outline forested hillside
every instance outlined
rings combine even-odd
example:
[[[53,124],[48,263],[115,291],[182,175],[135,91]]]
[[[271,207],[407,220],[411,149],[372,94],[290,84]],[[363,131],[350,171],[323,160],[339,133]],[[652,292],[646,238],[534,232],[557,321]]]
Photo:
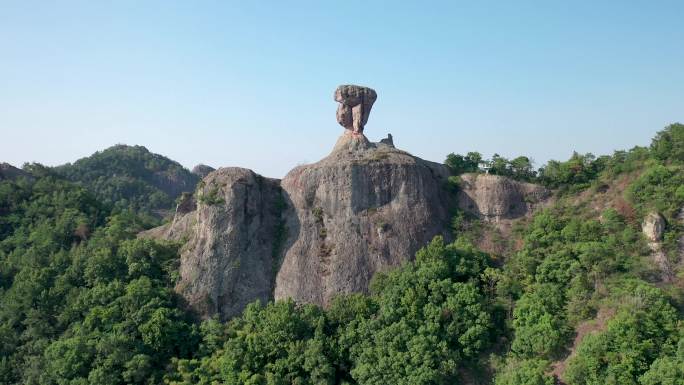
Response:
[[[194,190],[196,180],[179,165],[151,154],[143,148],[117,146],[56,170],[32,164],[23,168],[29,175],[0,181],[0,384],[255,384],[452,384],[551,385],[558,381],[571,385],[627,384],[664,385],[684,384],[684,276],[682,266],[684,242],[684,125],[674,124],[659,132],[650,145],[603,156],[576,153],[567,162],[551,161],[536,171],[525,156],[510,161],[499,156],[485,162],[478,153],[450,154],[445,162],[453,174],[449,188],[456,193],[462,172],[489,172],[544,185],[554,190],[554,203],[517,223],[501,254],[494,255],[478,250],[477,241],[489,225],[458,211],[453,213],[453,243],[437,237],[416,254],[415,261],[375,276],[369,294],[340,295],[326,308],[286,301],[251,305],[239,316],[228,322],[194,320],[172,288],[178,280],[179,244],[136,238],[137,234],[155,223],[145,214],[172,206],[175,194]],[[663,231],[651,240],[641,230],[648,215],[662,217]],[[179,182],[181,190],[167,189],[168,180]]]
[[[66,179],[83,186],[92,191],[102,203],[113,206],[117,210],[130,210],[143,214],[151,214],[161,218],[183,192],[193,192],[200,178],[178,163],[160,155],[152,153],[142,146],[116,145],[70,164],[56,167],[55,171]]]
[[[103,384],[160,382],[168,358],[188,354],[195,349],[196,329],[178,308],[171,286],[176,274],[176,250],[174,245],[165,245],[135,239],[135,233],[150,225],[129,211],[112,215],[110,210],[85,189],[63,179],[51,170],[33,165],[29,170],[36,178],[34,182],[24,178],[0,183],[0,311],[0,384],[69,384],[92,383]]]

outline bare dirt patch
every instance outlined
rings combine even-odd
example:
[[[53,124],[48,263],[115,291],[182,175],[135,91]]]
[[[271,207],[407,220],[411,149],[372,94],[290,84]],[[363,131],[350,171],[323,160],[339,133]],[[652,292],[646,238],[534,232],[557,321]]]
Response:
[[[606,324],[615,314],[615,309],[611,308],[601,308],[594,319],[585,321],[579,324],[576,329],[576,335],[572,345],[569,350],[567,356],[562,360],[556,362],[551,365],[552,370],[551,374],[555,376],[559,384],[564,384],[562,378],[568,363],[575,353],[578,347],[586,335],[593,333],[597,333],[605,330]]]

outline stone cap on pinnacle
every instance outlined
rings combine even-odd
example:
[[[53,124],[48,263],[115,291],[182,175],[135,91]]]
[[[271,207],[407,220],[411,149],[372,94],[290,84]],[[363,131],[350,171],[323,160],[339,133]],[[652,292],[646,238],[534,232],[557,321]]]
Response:
[[[336,115],[338,123],[348,130],[355,134],[363,134],[364,127],[367,122],[372,106],[377,98],[377,93],[371,88],[355,85],[339,85],[334,94],[334,100],[339,103]]]

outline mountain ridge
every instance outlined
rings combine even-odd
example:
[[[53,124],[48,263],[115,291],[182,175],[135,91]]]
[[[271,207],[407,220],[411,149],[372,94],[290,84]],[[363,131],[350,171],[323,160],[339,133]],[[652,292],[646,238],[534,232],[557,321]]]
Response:
[[[103,203],[112,205],[119,209],[129,209],[146,212],[160,218],[165,216],[176,200],[183,192],[192,192],[200,178],[176,162],[164,156],[150,152],[146,147],[137,145],[133,146],[117,144],[94,154],[54,168],[55,172],[67,179],[89,188]]]

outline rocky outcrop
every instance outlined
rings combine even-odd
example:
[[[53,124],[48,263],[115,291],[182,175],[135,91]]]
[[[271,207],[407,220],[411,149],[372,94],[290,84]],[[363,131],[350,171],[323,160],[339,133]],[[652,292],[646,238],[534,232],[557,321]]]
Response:
[[[519,182],[503,176],[484,174],[464,174],[460,176],[461,180],[458,198],[459,208],[484,220],[495,224],[522,217],[530,213],[539,206],[545,204],[551,195],[550,191],[541,186],[529,183]]]
[[[674,276],[673,266],[668,259],[667,255],[663,249],[662,240],[665,232],[666,222],[663,216],[657,212],[651,212],[646,215],[642,224],[642,232],[648,241],[648,245],[651,250],[651,258],[652,260],[660,271],[660,279],[665,282],[671,282]]]
[[[422,160],[391,146],[369,142],[365,136],[345,131],[329,156],[316,163],[295,168],[281,181],[264,178],[244,168],[221,168],[204,178],[194,198],[185,194],[180,200],[173,221],[164,226],[141,233],[143,237],[188,240],[181,252],[180,281],[176,289],[200,316],[205,317],[218,313],[225,319],[232,317],[254,300],[293,298],[297,301],[326,305],[335,294],[366,291],[373,275],[412,259],[415,252],[430,240],[448,227],[450,198],[446,188],[447,169],[443,165]]]
[[[371,143],[362,132],[375,97],[374,90],[356,86],[340,86],[336,92],[336,100],[341,102],[337,120],[346,128],[329,155],[316,163],[296,167],[280,181],[261,177],[249,170],[237,168],[223,168],[210,173],[202,181],[194,196],[182,196],[172,222],[162,227],[145,232],[141,236],[187,240],[181,252],[180,281],[176,289],[200,316],[207,317],[219,313],[224,320],[239,313],[248,302],[290,298],[296,301],[326,305],[336,294],[367,291],[373,275],[412,260],[415,252],[437,235],[449,236],[450,215],[457,204],[489,220],[505,220],[524,215],[549,193],[540,187],[489,175],[463,175],[463,189],[457,197],[447,186],[448,170],[444,165],[423,160],[394,147],[391,135],[380,143]]]
[[[212,167],[204,164],[197,164],[190,172],[202,178],[206,177],[207,175],[216,170]]]
[[[289,232],[283,260],[276,279],[275,299],[292,298],[297,301],[326,305],[335,294],[366,291],[373,274],[412,259],[414,253],[436,235],[443,233],[449,218],[449,200],[445,188],[447,170],[443,165],[425,161],[389,146],[381,146],[369,142],[365,137],[346,132],[338,141],[331,155],[316,163],[295,168],[283,178],[281,185],[290,202],[286,214]]]
[[[460,226],[465,231],[477,228],[477,236],[471,238],[476,247],[488,253],[504,258],[515,252],[520,244],[512,232],[514,224],[522,218],[531,217],[534,211],[550,204],[552,196],[551,192],[539,185],[516,181],[503,176],[488,174],[463,174],[459,176],[457,193],[458,201],[458,207],[463,213],[470,214],[464,216],[465,221]],[[478,219],[481,223],[472,227],[472,218]]]
[[[650,242],[658,242],[662,240],[664,234],[666,222],[663,216],[656,212],[650,212],[646,217],[642,225],[642,231],[646,237]]]
[[[341,85],[336,90],[334,94],[334,100],[339,103],[336,115],[338,123],[351,132],[358,134],[362,134],[369,117],[372,106],[377,98],[376,92],[372,89],[365,87],[354,85]]]
[[[181,251],[180,279],[176,289],[185,299],[190,308],[203,318],[219,313],[222,319],[228,319],[239,313],[248,303],[258,300],[265,302],[272,298],[278,247],[281,229],[280,213],[284,204],[278,180],[261,177],[250,170],[230,167],[218,169],[203,179],[196,194],[197,206],[196,211],[184,212],[178,209],[173,221],[165,226],[146,232],[140,236],[171,239],[188,239]]]

